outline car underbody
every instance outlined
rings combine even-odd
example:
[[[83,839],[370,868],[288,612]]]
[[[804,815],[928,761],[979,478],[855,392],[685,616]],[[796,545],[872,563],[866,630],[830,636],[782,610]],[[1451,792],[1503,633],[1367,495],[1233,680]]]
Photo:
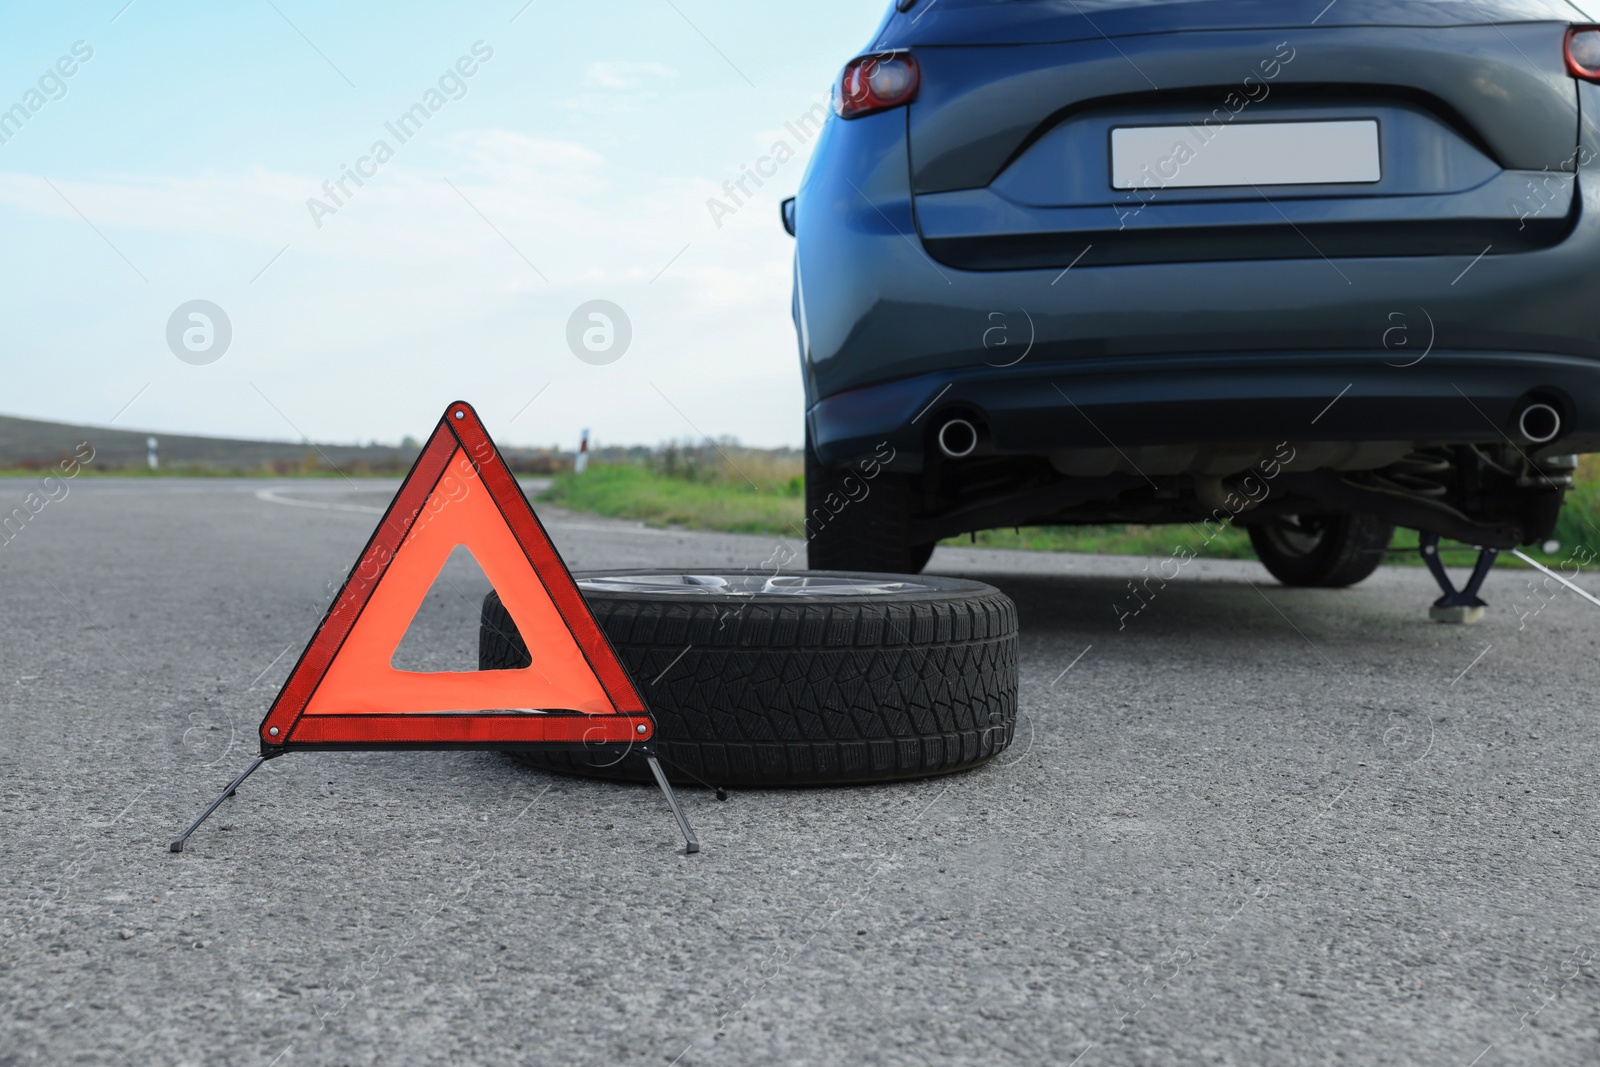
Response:
[[[930,543],[959,534],[996,527],[1074,524],[1139,524],[1231,522],[1246,525],[1322,513],[1358,512],[1376,516],[1394,525],[1430,530],[1453,539],[1502,549],[1548,538],[1577,464],[1576,455],[1548,456],[1535,461],[1514,445],[1304,442],[1282,442],[1253,445],[1084,450],[1052,461],[990,457],[940,460],[929,465],[910,530],[913,543]]]

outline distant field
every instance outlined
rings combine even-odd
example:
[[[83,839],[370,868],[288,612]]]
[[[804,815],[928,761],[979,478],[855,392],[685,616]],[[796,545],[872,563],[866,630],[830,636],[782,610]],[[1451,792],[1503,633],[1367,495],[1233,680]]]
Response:
[[[310,468],[300,465],[268,466],[245,468],[232,468],[192,465],[170,465],[153,471],[145,467],[106,468],[92,462],[82,467],[75,477],[82,478],[286,478],[396,477],[404,474],[408,467],[379,470],[363,469],[353,464],[341,472],[324,465]],[[37,467],[0,468],[0,478],[38,478],[56,473],[51,466],[42,465]]]
[[[46,474],[86,442],[93,448],[93,460],[83,465],[83,475],[98,476],[110,474],[148,476],[148,439],[156,438],[160,475],[207,477],[260,476],[264,477],[404,475],[420,452],[420,443],[411,438],[394,445],[371,443],[364,445],[220,438],[68,424],[0,415],[0,475]],[[571,468],[571,455],[555,449],[502,448],[510,467],[519,473],[547,474]]]

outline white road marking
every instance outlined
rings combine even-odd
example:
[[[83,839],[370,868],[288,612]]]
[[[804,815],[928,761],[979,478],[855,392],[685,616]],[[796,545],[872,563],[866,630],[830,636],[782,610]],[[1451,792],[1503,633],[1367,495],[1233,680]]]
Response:
[[[618,525],[566,522],[559,519],[541,519],[545,526],[558,529],[610,533],[630,533],[654,536],[681,536],[687,533],[713,533],[716,531],[700,531],[684,529],[668,529],[618,524]]]
[[[317,509],[343,511],[379,515],[384,514],[385,508],[362,505],[297,500],[279,496],[277,490],[262,489],[255,492],[255,497],[259,500],[276,504]]]
[[[569,522],[554,518],[541,520],[548,527],[564,530],[618,534],[633,534],[649,536],[681,536],[686,533],[707,532],[673,529],[653,528],[622,523],[612,524]],[[311,491],[298,489],[288,490],[261,489],[255,491],[256,498],[265,502],[290,506],[378,515],[382,515],[386,509],[381,507],[294,499],[278,495],[280,491]]]

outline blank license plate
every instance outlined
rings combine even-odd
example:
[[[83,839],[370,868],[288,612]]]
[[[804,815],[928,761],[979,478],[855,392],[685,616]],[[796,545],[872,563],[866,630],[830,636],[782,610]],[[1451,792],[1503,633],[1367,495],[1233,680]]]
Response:
[[[1122,127],[1111,130],[1112,187],[1118,189],[1200,188],[1204,187],[1371,183],[1381,180],[1378,128],[1376,120],[1284,122],[1202,126]]]

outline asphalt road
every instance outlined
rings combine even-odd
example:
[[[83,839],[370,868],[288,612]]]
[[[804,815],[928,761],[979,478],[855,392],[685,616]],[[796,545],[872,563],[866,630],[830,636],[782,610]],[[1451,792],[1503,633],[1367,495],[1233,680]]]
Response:
[[[1489,619],[1475,628],[1429,624],[1430,580],[1417,568],[1389,568],[1353,591],[1286,591],[1253,564],[1193,562],[1122,627],[1113,606],[1149,560],[940,549],[930,569],[990,580],[1018,601],[1022,626],[1021,723],[1014,748],[984,770],[940,780],[855,790],[682,792],[705,849],[687,857],[656,791],[545,776],[491,753],[298,754],[267,764],[177,856],[165,844],[253,754],[253,730],[370,529],[392,483],[79,480],[0,549],[0,1064],[927,1064],[1591,1064],[1600,1059],[1600,857],[1595,853],[1599,610],[1564,592],[1534,614],[1523,571],[1492,576]],[[549,511],[553,533],[571,566],[754,565],[772,552],[768,538],[668,532]],[[399,657],[434,670],[473,665],[481,576],[454,560]],[[31,483],[0,480],[0,512],[23,500]]]

